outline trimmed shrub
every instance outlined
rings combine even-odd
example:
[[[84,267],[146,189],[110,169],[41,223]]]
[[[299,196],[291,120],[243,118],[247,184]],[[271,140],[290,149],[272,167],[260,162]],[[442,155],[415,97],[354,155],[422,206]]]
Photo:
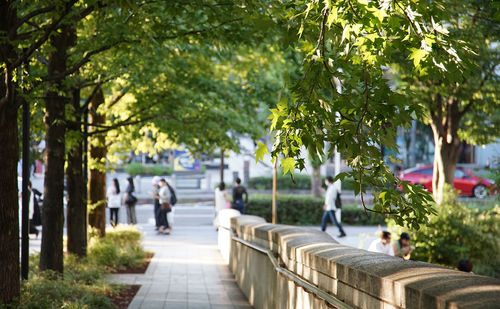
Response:
[[[90,237],[88,259],[95,264],[103,266],[110,270],[118,270],[130,267],[136,267],[142,265],[143,261],[146,256],[146,253],[140,245],[141,233],[133,227],[126,225],[119,225],[114,228],[111,227],[106,229],[106,238],[100,238],[97,236]]]
[[[303,174],[294,174],[295,184],[291,179],[290,175],[282,175],[278,174],[277,181],[277,186],[279,190],[311,190],[311,176]],[[246,185],[248,189],[263,190],[272,190],[272,176],[261,176],[257,177],[253,177],[249,179]],[[355,185],[354,178],[346,177],[342,182],[342,189],[349,190],[354,190]],[[323,185],[326,177],[322,177],[322,183]]]
[[[142,164],[135,162],[133,162],[125,166],[124,171],[128,174],[132,176],[134,176],[139,175],[143,173],[143,168]]]
[[[473,264],[473,273],[500,278],[500,207],[496,206],[488,210],[480,211],[476,209],[472,209],[456,201],[454,194],[449,193],[442,204],[434,206],[438,214],[430,216],[428,224],[421,226],[419,230],[412,230],[408,231],[401,227],[396,225],[394,221],[388,220],[389,230],[397,235],[404,231],[408,232],[416,248],[412,253],[412,259],[433,263],[455,268],[459,260],[463,258],[470,259]]]
[[[68,255],[64,257],[64,263],[65,267],[64,276],[62,277],[51,271],[38,272],[38,268],[39,254],[30,256],[30,269],[29,280],[22,282],[20,299],[11,305],[0,305],[0,308],[19,308],[23,309],[46,308],[84,308],[88,309],[93,308],[115,308],[105,295],[108,293],[116,293],[122,288],[119,286],[106,284],[103,279],[104,269],[98,265],[89,262],[85,259],[80,259],[72,255]]]
[[[278,175],[277,180],[277,187],[281,190],[311,190],[311,185],[310,176],[301,174],[294,174],[295,184],[291,179],[290,175]],[[249,179],[247,184],[247,188],[251,189],[262,190],[272,190],[272,177],[266,176],[261,176],[257,177],[253,177]]]
[[[282,224],[297,225],[320,225],[323,212],[324,199],[318,198],[308,195],[284,195],[278,194],[277,198],[278,216],[278,223]],[[344,205],[342,209],[342,223],[350,225],[371,225],[384,224],[385,220],[382,216],[377,216],[369,212],[368,217],[364,212],[362,206],[353,205]],[[272,219],[272,195],[266,194],[254,194],[249,196],[249,201],[245,212],[246,214],[259,216],[264,218],[270,223]]]
[[[159,176],[170,175],[172,174],[172,170],[171,168],[156,164],[154,165],[144,165],[140,163],[137,162],[133,162],[125,166],[124,171],[128,174],[132,176],[141,175],[154,175]]]
[[[119,225],[115,228],[107,228],[106,238],[99,238],[96,229],[91,229],[89,233],[90,237],[88,254],[87,258],[79,258],[70,254],[64,257],[64,275],[62,276],[51,271],[38,272],[39,254],[30,256],[30,272],[28,281],[23,281],[21,288],[21,297],[13,303],[8,305],[0,305],[0,308],[20,308],[24,309],[47,308],[73,308],[86,309],[97,308],[110,309],[115,307],[105,295],[117,294],[124,287],[106,283],[104,275],[110,271],[130,267],[142,266],[146,253],[140,245],[141,233],[133,227]]]

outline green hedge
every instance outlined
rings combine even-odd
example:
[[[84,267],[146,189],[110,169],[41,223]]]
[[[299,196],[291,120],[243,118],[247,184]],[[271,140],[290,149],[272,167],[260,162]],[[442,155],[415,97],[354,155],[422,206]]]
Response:
[[[156,164],[154,165],[144,165],[140,163],[134,162],[129,164],[124,167],[124,171],[128,174],[132,176],[141,175],[154,175],[158,176],[171,175],[173,170],[169,167],[165,167],[161,165]]]
[[[277,180],[277,186],[279,190],[310,190],[311,186],[310,176],[301,174],[295,174],[294,176],[296,184],[292,182],[290,175],[278,175]],[[247,188],[251,189],[264,190],[272,190],[272,177],[264,176],[257,177],[253,177],[249,179],[247,184]]]
[[[318,198],[308,195],[283,195],[279,194],[277,197],[278,211],[278,223],[282,224],[297,225],[320,225],[323,212],[323,208],[324,202],[322,198]],[[342,223],[349,225],[371,225],[384,224],[385,218],[371,214],[366,215],[361,206],[352,204],[346,205],[342,208]],[[272,215],[271,211],[272,205],[272,195],[254,194],[249,196],[249,201],[245,212],[246,214],[259,216],[264,218],[271,223]]]
[[[278,190],[311,190],[311,178],[309,175],[299,174],[294,174],[295,183],[292,182],[290,175],[278,175],[277,180],[277,186]],[[272,190],[272,177],[268,176],[251,177],[247,184],[247,188],[251,189],[262,190]],[[349,190],[353,190],[355,184],[353,178],[345,178],[342,184],[342,189]],[[326,177],[322,177],[322,183],[323,185]]]

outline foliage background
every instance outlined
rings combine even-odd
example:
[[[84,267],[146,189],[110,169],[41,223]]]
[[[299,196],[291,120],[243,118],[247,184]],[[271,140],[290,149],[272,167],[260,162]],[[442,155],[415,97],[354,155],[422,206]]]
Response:
[[[417,230],[407,230],[395,224],[393,220],[388,221],[389,230],[393,233],[398,235],[405,230],[410,234],[412,244],[417,248],[411,254],[413,259],[455,268],[459,260],[463,258],[470,259],[473,264],[473,273],[500,278],[500,207],[497,205],[488,210],[481,210],[474,208],[470,208],[455,200],[455,194],[448,192],[445,196],[445,201],[440,205],[436,206],[437,214],[430,216],[428,223]]]

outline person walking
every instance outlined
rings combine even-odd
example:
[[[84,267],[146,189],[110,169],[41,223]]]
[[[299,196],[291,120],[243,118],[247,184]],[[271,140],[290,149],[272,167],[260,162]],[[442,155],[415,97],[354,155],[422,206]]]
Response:
[[[394,249],[391,243],[391,233],[387,231],[381,231],[379,235],[379,239],[374,240],[370,245],[368,249],[368,251],[381,253],[389,255],[394,256]]]
[[[41,225],[41,213],[40,208],[38,202],[38,198],[42,195],[41,192],[34,188],[32,188],[32,183],[28,181],[28,190],[30,191],[29,210],[29,234],[35,234],[38,239],[39,231],[36,227],[37,225]]]
[[[158,176],[154,176],[152,180],[153,184],[153,189],[151,193],[152,196],[154,200],[154,209],[155,225],[155,229],[159,231],[160,223],[160,217],[159,219],[160,213],[160,207],[161,209],[160,202],[160,198],[159,194],[160,186],[160,182],[161,178]]]
[[[243,215],[244,213],[245,207],[248,202],[248,194],[245,187],[241,185],[241,180],[240,178],[236,178],[235,182],[235,186],[233,189],[233,208],[237,210]],[[243,200],[243,195],[245,195],[245,200]]]
[[[137,199],[133,193],[135,189],[132,176],[127,178],[128,183],[123,199],[123,204],[127,205],[126,206],[127,214],[127,218],[128,224],[136,224],[137,222],[136,215],[135,206],[137,202]]]
[[[218,219],[219,211],[223,209],[230,208],[230,204],[228,195],[225,189],[225,183],[221,182],[218,187],[215,188],[215,199],[214,203],[215,209],[215,213],[214,226],[218,227]]]
[[[110,223],[114,228],[119,222],[119,211],[121,204],[121,197],[119,183],[117,178],[113,178],[113,182],[112,186],[109,187],[107,191],[108,207],[110,211]]]
[[[159,225],[158,233],[169,234],[171,229],[168,222],[167,213],[171,211],[171,194],[170,189],[165,179],[160,179],[160,187],[159,192],[160,202],[159,221],[160,227]]]
[[[340,194],[336,188],[334,184],[333,177],[328,176],[325,182],[327,186],[325,197],[325,202],[323,208],[324,212],[322,217],[321,230],[326,231],[328,219],[338,227],[340,233],[337,237],[345,237],[346,235],[341,224],[336,220],[335,212],[339,210],[335,204],[335,200],[337,199],[337,195]]]

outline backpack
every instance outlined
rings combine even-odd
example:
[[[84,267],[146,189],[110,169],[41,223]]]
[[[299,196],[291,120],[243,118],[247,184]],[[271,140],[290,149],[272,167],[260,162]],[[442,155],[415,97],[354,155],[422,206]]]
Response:
[[[340,196],[341,195],[338,191],[336,197],[335,202],[335,206],[337,209],[341,209],[342,208],[342,204]]]
[[[174,190],[168,183],[167,185],[171,194],[170,201],[170,203],[173,207],[177,202],[177,198]]]

